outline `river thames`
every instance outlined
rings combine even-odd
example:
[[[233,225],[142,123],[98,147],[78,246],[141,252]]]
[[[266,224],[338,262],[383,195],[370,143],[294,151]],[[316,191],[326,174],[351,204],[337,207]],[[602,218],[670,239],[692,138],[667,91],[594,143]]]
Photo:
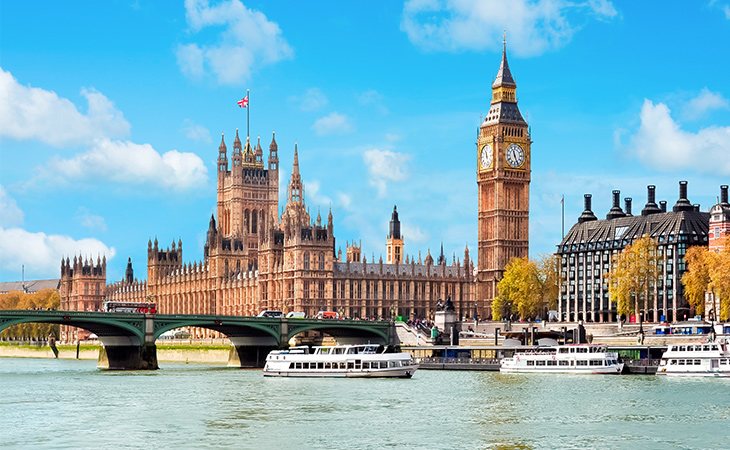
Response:
[[[730,379],[683,379],[648,376],[586,376],[501,374],[486,372],[418,371],[411,380],[304,379],[264,378],[259,370],[244,370],[202,365],[162,364],[162,370],[151,372],[106,372],[97,370],[94,361],[0,358],[0,433],[3,448],[246,448],[258,449],[333,448],[363,449],[400,448],[462,449],[467,448],[682,448],[725,449],[730,448]]]

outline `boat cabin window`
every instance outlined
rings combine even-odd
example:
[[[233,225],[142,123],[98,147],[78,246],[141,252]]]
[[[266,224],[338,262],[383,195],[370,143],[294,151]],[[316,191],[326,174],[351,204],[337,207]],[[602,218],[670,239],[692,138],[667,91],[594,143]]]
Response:
[[[568,349],[566,348],[560,348],[559,351],[561,353],[568,353]]]
[[[701,365],[701,360],[697,359],[694,360],[694,365]]]
[[[549,360],[548,362],[547,360],[547,365],[550,366],[555,366],[557,365],[557,361],[553,360]]]
[[[670,359],[670,364],[673,365],[677,365],[677,360],[673,359],[671,361]]]
[[[535,361],[529,360],[527,362],[526,360],[527,366],[533,366],[535,365]]]
[[[684,346],[679,346],[679,351],[686,351],[686,347]]]
[[[728,364],[728,359],[724,359],[724,358],[720,360],[720,364],[724,365]]]
[[[569,349],[570,353],[575,353],[576,348],[575,350],[575,348],[571,348]]]
[[[581,366],[586,366],[588,363],[588,361],[582,360],[578,360],[580,361],[576,361],[576,365]]]
[[[544,366],[546,365],[546,361],[542,360],[538,360],[537,362],[536,360],[536,365],[539,366]]]
[[[719,349],[717,345],[712,345],[711,348],[712,351],[718,351]]]
[[[681,359],[679,360],[678,361],[678,365],[685,365],[685,360]]]
[[[584,347],[577,349],[578,353],[587,353],[588,349]]]
[[[559,360],[559,365],[562,366],[568,366],[568,361],[563,361],[562,359],[560,362]]]

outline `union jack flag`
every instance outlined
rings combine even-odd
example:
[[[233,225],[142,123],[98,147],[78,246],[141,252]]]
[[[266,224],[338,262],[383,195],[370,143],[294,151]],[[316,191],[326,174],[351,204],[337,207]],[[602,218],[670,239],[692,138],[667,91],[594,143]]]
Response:
[[[248,95],[246,95],[246,96],[237,102],[238,106],[242,108],[247,108],[249,102]]]

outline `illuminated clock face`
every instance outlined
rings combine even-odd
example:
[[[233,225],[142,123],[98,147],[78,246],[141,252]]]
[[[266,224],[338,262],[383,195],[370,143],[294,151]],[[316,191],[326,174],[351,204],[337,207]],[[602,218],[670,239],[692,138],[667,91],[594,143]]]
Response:
[[[516,168],[521,167],[525,161],[525,157],[524,150],[517,144],[512,143],[507,149],[506,154],[506,159],[510,166]]]
[[[481,148],[480,161],[480,168],[485,169],[491,167],[493,158],[493,153],[492,148],[490,144],[486,144]]]

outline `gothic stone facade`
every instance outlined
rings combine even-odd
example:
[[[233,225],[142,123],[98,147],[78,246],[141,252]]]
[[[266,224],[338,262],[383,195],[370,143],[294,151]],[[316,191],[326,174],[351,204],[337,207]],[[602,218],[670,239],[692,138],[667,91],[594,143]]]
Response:
[[[332,310],[350,318],[390,318],[398,315],[408,318],[430,318],[438,299],[452,298],[458,313],[464,316],[473,314],[474,285],[468,248],[464,250],[463,262],[454,258],[448,265],[443,252],[435,263],[429,251],[424,260],[411,257],[397,258],[390,264],[361,258],[361,247],[353,243],[346,246],[346,256],[336,251],[333,218],[330,210],[325,224],[319,214],[312,220],[306,206],[296,146],[286,206],[282,215],[277,218],[278,202],[278,146],[274,138],[269,147],[268,167],[264,167],[259,143],[254,150],[247,141],[243,148],[237,135],[234,141],[233,163],[229,168],[225,143],[221,142],[218,161],[218,221],[211,216],[202,261],[183,263],[183,245],[180,240],[163,249],[157,240],[148,242],[147,281],[135,281],[130,260],[124,280],[105,286],[105,264],[97,269],[67,271],[67,261],[62,264],[62,286],[73,282],[74,275],[96,295],[100,285],[103,293],[90,300],[78,299],[77,289],[62,291],[64,309],[99,309],[103,299],[118,301],[156,301],[159,313],[239,315],[252,316],[263,310],[302,311],[311,317],[321,310]],[[398,217],[394,214],[387,247],[401,254],[403,248]]]
[[[528,126],[517,107],[516,86],[508,65],[505,48],[492,91],[490,109],[478,132],[477,143],[478,227],[478,269],[474,268],[467,247],[461,260],[454,256],[448,265],[443,250],[435,263],[429,252],[424,259],[406,255],[397,212],[394,208],[386,244],[386,261],[367,261],[357,244],[347,244],[345,257],[336,249],[332,213],[324,224],[319,214],[313,221],[305,205],[296,147],[286,206],[282,215],[278,216],[279,166],[277,141],[272,137],[266,164],[259,140],[253,148],[248,138],[243,146],[236,131],[230,165],[227,147],[223,138],[218,149],[217,218],[211,217],[202,261],[183,263],[182,241],[163,248],[157,240],[148,242],[147,281],[134,281],[130,262],[124,280],[109,285],[88,307],[100,308],[102,299],[125,301],[155,300],[161,313],[256,315],[262,310],[301,311],[313,316],[320,310],[334,310],[348,317],[391,317],[430,318],[437,300],[451,297],[461,317],[490,317],[497,284],[510,258],[528,256],[529,187],[531,174],[531,140]],[[97,284],[106,282],[104,270],[85,283]],[[68,296],[62,304],[71,310],[80,304]],[[71,284],[72,279],[62,266],[62,279]]]
[[[516,257],[528,258],[529,212],[529,187],[531,176],[531,139],[527,122],[522,117],[517,104],[516,85],[508,65],[505,47],[503,51],[501,64],[496,78],[492,85],[492,93],[490,109],[478,131],[477,144],[478,224],[478,252],[477,297],[480,308],[479,313],[480,317],[490,317],[492,300],[497,296],[497,285],[509,260]]]

